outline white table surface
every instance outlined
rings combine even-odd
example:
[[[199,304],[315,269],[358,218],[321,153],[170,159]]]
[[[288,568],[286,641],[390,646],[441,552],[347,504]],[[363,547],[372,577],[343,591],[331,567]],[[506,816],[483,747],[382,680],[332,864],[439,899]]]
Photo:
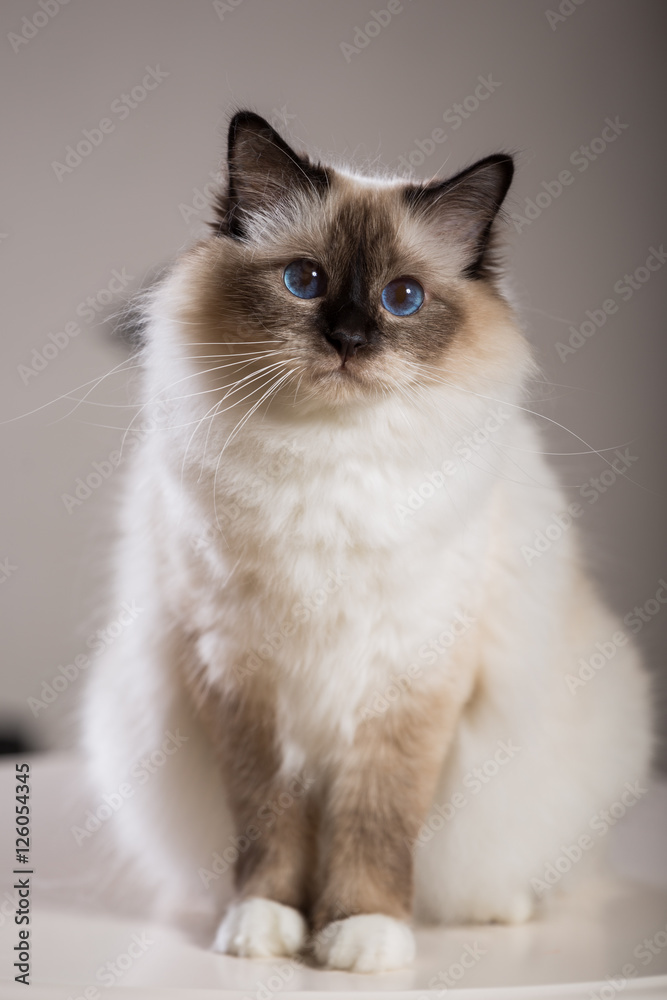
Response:
[[[31,946],[33,955],[30,987],[14,983],[12,950],[19,937],[13,919],[12,888],[14,862],[14,758],[4,759],[0,765],[0,860],[0,998],[40,1000],[103,1000],[107,997],[141,1000],[200,998],[271,1000],[275,997],[309,1000],[325,997],[459,998],[470,1000],[520,1000],[569,997],[606,1000],[667,997],[667,925],[667,785],[655,786],[606,837],[613,871],[603,878],[590,876],[577,890],[567,894],[554,887],[550,907],[540,918],[521,926],[478,926],[416,929],[417,957],[412,969],[375,976],[323,971],[289,959],[253,961],[217,955],[207,950],[207,930],[153,924],[142,916],[140,898],[131,914],[112,901],[113,891],[104,866],[87,843],[78,847],[69,829],[82,813],[80,761],[67,754],[31,758],[31,801],[33,817]],[[484,954],[455,988],[428,988],[428,982],[457,962],[466,945],[478,946]],[[143,943],[143,952],[108,986],[96,976],[105,964],[124,954],[134,935]],[[618,977],[625,963],[633,963],[637,973],[623,985],[610,986],[607,977]],[[641,941],[653,940],[654,953],[648,962]]]

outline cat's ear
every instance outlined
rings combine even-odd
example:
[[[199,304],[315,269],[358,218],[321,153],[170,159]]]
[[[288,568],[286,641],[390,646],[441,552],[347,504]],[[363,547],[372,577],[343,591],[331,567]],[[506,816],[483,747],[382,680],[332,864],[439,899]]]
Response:
[[[240,239],[247,235],[249,221],[254,216],[273,212],[282,205],[289,204],[291,194],[297,189],[321,195],[329,186],[326,170],[298,154],[290,147],[265,119],[250,111],[240,111],[231,118],[228,134],[228,190],[218,206],[224,233]]]
[[[493,235],[494,223],[512,181],[514,170],[513,158],[508,154],[503,153],[486,157],[448,180],[421,186],[410,185],[405,192],[408,204],[437,231],[439,236],[450,244],[460,257],[462,273],[472,279],[490,276],[495,270],[493,255]]]

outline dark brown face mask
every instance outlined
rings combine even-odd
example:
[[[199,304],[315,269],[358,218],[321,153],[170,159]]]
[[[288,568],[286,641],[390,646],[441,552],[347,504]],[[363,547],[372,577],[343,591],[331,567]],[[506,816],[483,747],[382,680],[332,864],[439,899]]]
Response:
[[[498,258],[493,226],[513,175],[513,159],[504,153],[489,157],[447,180],[421,185],[405,181],[369,181],[314,162],[293,150],[263,118],[249,112],[238,112],[231,121],[228,139],[227,181],[216,202],[213,235],[200,252],[207,265],[198,278],[202,324],[215,331],[217,340],[231,343],[263,340],[282,350],[303,377],[303,382],[324,398],[347,398],[355,386],[367,395],[390,389],[409,371],[418,380],[420,366],[442,366],[442,360],[466,324],[475,290],[500,301],[497,286]]]

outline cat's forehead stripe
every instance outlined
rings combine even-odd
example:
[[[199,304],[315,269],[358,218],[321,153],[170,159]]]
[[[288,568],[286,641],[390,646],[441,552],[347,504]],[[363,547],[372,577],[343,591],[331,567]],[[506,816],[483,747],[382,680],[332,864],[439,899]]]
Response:
[[[357,182],[343,177],[338,184],[332,186],[329,196],[327,245],[332,257],[332,263],[341,276],[345,274],[348,281],[359,280],[371,281],[395,254],[397,229],[401,225],[397,212],[397,194],[389,189],[361,188]]]

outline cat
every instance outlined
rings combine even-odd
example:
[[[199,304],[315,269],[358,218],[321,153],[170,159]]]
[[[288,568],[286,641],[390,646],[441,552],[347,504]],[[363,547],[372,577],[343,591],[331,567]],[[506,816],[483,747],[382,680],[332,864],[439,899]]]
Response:
[[[638,653],[627,643],[590,683],[571,689],[578,661],[619,628],[583,569],[567,498],[541,452],[539,436],[520,400],[536,369],[506,288],[499,242],[503,204],[515,171],[510,154],[490,155],[445,181],[365,176],[297,153],[261,116],[240,110],[229,124],[226,184],[215,202],[211,234],[183,253],[146,302],[142,414],[154,414],[157,428],[137,449],[125,486],[116,577],[118,601],[135,599],[141,612],[94,666],[83,705],[83,741],[92,781],[100,794],[129,781],[131,791],[113,819],[120,855],[136,858],[161,910],[208,908],[219,924],[213,948],[240,957],[293,955],[308,947],[324,967],[370,972],[401,968],[414,959],[413,916],[426,922],[525,921],[539,903],[534,880],[627,786],[647,779],[653,744],[650,688]],[[154,760],[149,780],[131,783],[140,760]],[[235,898],[224,898],[222,872],[233,866]],[[169,757],[158,748],[171,737]]]

